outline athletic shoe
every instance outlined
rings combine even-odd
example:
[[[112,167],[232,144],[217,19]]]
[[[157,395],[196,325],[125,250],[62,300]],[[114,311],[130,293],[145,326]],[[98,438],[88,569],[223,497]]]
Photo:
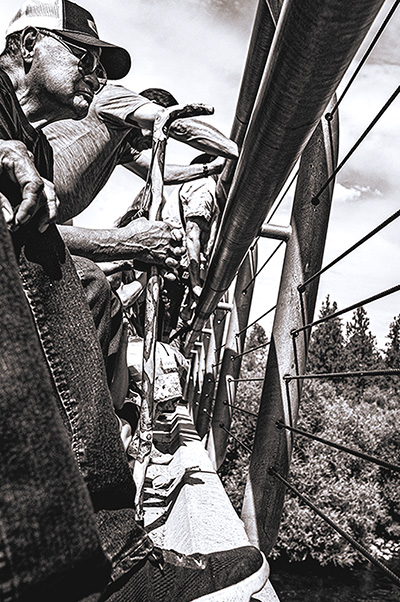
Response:
[[[268,564],[261,552],[252,546],[248,546],[231,550],[204,555],[199,553],[187,557],[172,550],[162,550],[155,548],[149,557],[138,565],[129,573],[109,586],[100,602],[162,602],[248,602],[253,594],[262,589],[268,577],[269,571]]]

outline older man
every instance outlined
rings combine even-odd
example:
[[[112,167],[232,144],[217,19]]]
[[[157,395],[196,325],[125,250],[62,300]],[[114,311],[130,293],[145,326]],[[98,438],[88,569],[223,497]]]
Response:
[[[151,148],[153,123],[157,114],[162,108],[177,104],[177,100],[167,91],[159,88],[151,88],[138,94],[119,85],[107,83],[94,98],[86,118],[78,122],[69,119],[53,123],[43,129],[54,151],[54,170],[55,182],[60,203],[57,221],[61,224],[82,212],[93,200],[109,179],[117,165],[122,165],[145,180],[150,162],[145,150]],[[170,132],[172,137],[196,148],[205,149],[220,157],[237,158],[237,145],[213,127],[195,119],[178,119],[171,125]],[[192,166],[166,165],[165,179],[167,184],[181,183],[202,176],[202,170]],[[224,161],[219,159],[209,166],[210,174],[221,172]],[[73,231],[69,231],[68,235],[72,242]],[[114,235],[122,236],[120,231]],[[118,256],[118,250],[113,255]]]
[[[57,220],[61,223],[76,216],[91,203],[110,177],[116,165],[121,164],[142,177],[146,177],[150,161],[145,151],[152,147],[152,134],[150,129],[159,110],[178,103],[168,91],[159,88],[144,90],[142,96],[121,86],[107,83],[95,96],[86,117],[80,121],[71,119],[54,122],[45,127],[44,131],[54,150],[54,181],[60,203]],[[113,294],[105,277],[89,259],[98,262],[128,261],[143,256],[142,246],[148,247],[148,260],[159,246],[161,235],[159,227],[154,228],[154,223],[141,219],[120,228],[95,229],[59,226],[60,231],[69,249],[74,255],[74,261],[86,293],[96,324],[106,364],[108,379],[116,408],[123,403],[127,393],[127,371],[124,366],[122,315],[117,298]],[[238,153],[235,144],[211,126],[193,119],[180,119],[172,125],[171,132],[175,138],[201,148],[212,148],[221,155],[233,157]],[[180,182],[200,177],[204,171],[197,166],[166,166],[167,181],[171,183]],[[211,173],[220,173],[224,160],[219,157],[209,168]]]
[[[266,576],[262,556],[252,547],[204,556],[182,557],[170,551],[155,550],[145,532],[135,523],[132,505],[133,485],[115,422],[94,325],[67,249],[51,222],[56,202],[49,181],[52,177],[52,152],[45,138],[37,128],[60,118],[83,118],[99,85],[99,77],[122,77],[130,67],[127,51],[99,39],[92,15],[69,0],[28,0],[12,20],[5,50],[0,57],[0,119],[1,201],[12,236],[12,244],[1,219],[0,278],[8,286],[0,292],[1,306],[10,321],[2,319],[1,346],[4,381],[13,386],[0,389],[1,429],[0,497],[2,516],[0,598],[14,601],[49,600],[76,601],[100,590],[107,575],[104,553],[111,563],[111,581],[101,596],[101,600],[171,601],[205,599],[226,600],[226,587],[235,600],[235,588],[249,595],[260,587]],[[80,476],[74,469],[63,441],[67,432]],[[26,327],[31,347],[25,352],[22,327]],[[18,261],[20,280],[7,279],[8,268],[15,275]],[[53,455],[48,447],[53,434]],[[28,302],[34,321],[29,321]],[[38,338],[30,336],[36,327]]]
[[[107,182],[117,165],[122,165],[144,179],[147,175],[150,159],[145,151],[151,148],[153,122],[161,108],[177,104],[177,100],[167,91],[159,88],[151,88],[138,94],[123,87],[108,83],[94,97],[87,116],[79,122],[71,119],[58,121],[45,127],[44,131],[54,150],[54,181],[60,203],[57,220],[60,224],[75,217],[89,205]],[[142,244],[152,251],[158,248],[161,232],[145,219],[127,223],[123,228],[97,229],[59,226],[60,231],[70,251],[76,256],[74,260],[87,295],[97,328],[107,368],[108,379],[116,406],[122,405],[127,392],[126,371],[123,378],[122,314],[117,300],[109,289],[108,283],[98,269],[88,259],[99,262],[137,259]],[[178,140],[200,148],[212,149],[217,155],[233,158],[237,156],[237,145],[213,127],[194,119],[179,119],[171,125],[171,135]],[[170,184],[200,178],[203,174],[203,166],[173,166],[166,166],[166,181]],[[223,166],[225,159],[218,157],[208,168],[211,173],[218,174]]]

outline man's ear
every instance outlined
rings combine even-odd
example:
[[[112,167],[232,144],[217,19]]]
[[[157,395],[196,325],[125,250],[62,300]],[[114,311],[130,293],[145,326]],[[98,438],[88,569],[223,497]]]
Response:
[[[21,33],[21,54],[23,59],[25,63],[31,64],[33,59],[34,51],[35,46],[38,38],[39,33],[37,29],[33,27],[26,27]]]

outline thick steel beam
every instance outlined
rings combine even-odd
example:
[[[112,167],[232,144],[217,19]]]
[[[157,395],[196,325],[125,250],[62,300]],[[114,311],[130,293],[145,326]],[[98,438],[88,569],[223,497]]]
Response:
[[[276,29],[276,25],[283,0],[278,0],[269,5],[265,0],[259,0],[259,2],[254,22],[245,66],[244,70],[233,124],[231,132],[231,138],[240,146],[242,145],[254,106],[255,101],[264,72],[268,56]]]
[[[196,341],[193,351],[192,356],[191,365],[191,369],[187,389],[185,395],[185,400],[187,404],[192,417],[193,422],[195,422],[195,415],[197,411],[196,402],[198,399],[198,386],[199,372],[201,369],[200,364],[200,360],[202,348],[202,344],[201,341]]]
[[[205,370],[202,389],[199,401],[199,406],[195,426],[201,438],[202,438],[208,433],[209,415],[212,410],[214,389],[215,385],[214,367],[216,348],[215,332],[213,327],[211,327],[208,332],[204,335],[207,340],[205,346],[206,350],[205,363]],[[211,316],[210,321],[212,325],[214,316]]]
[[[275,0],[271,3],[264,0],[259,0],[254,22],[245,66],[238,98],[235,115],[230,137],[241,148],[254,106],[255,101],[264,72],[268,55],[276,29],[276,25],[283,0]],[[227,161],[224,169],[218,181],[217,190],[218,198],[226,200],[233,177],[236,163],[232,161]]]
[[[298,337],[293,336],[293,330],[313,320],[319,279],[314,279],[302,294],[298,287],[309,277],[317,273],[321,268],[331,204],[333,188],[332,184],[321,194],[319,205],[311,202],[336,167],[338,148],[338,133],[337,115],[329,125],[324,118],[315,131],[302,156],[292,212],[291,224],[293,233],[287,245],[264,382],[242,514],[250,540],[259,545],[268,556],[273,546],[278,532],[284,497],[284,485],[268,472],[271,467],[286,477],[289,469],[292,445],[291,434],[276,427],[278,419],[293,427],[296,423],[301,389],[299,381],[286,383],[284,375],[304,374],[307,356],[309,331],[300,333]]]
[[[205,334],[203,329],[201,344],[199,348],[198,365],[197,376],[195,384],[195,389],[193,403],[193,420],[194,424],[196,424],[198,417],[201,394],[203,389],[204,381],[206,377],[206,363],[207,353],[209,345],[209,337]]]
[[[229,382],[230,379],[235,379],[239,377],[242,359],[241,354],[244,348],[247,333],[246,329],[250,312],[254,287],[254,275],[257,270],[257,246],[250,250],[240,268],[235,287],[233,307],[230,318],[217,389],[212,422],[208,442],[208,451],[215,470],[219,468],[224,461],[227,449],[228,433],[220,427],[221,422],[229,430],[231,425],[232,415],[232,409],[228,404],[234,403],[237,386],[237,382]]]
[[[243,146],[242,152],[229,195],[205,286],[197,307],[192,333],[188,338],[186,349],[190,348],[223,293],[230,285],[248,249],[319,121],[325,109],[377,14],[385,0],[286,0],[282,9],[277,30],[268,59],[265,73]]]

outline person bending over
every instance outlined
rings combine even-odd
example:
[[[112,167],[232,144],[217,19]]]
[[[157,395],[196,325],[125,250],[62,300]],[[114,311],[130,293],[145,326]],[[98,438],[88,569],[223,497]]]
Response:
[[[267,576],[262,555],[253,547],[190,557],[155,549],[147,533],[134,521],[134,487],[116,425],[95,326],[69,254],[53,223],[57,203],[52,186],[52,152],[40,128],[60,118],[84,118],[103,77],[124,77],[131,63],[127,51],[99,39],[92,14],[68,0],[27,0],[10,23],[5,51],[0,55],[0,187],[2,208],[0,245],[2,269],[0,275],[6,286],[0,288],[1,304],[9,319],[1,327],[1,353],[4,382],[13,386],[0,389],[2,455],[0,489],[2,505],[1,574],[0,597],[25,602],[33,600],[70,602],[97,599],[118,602],[123,600],[186,601],[212,596],[214,600],[226,600],[226,588],[242,590],[245,583],[248,596],[261,587]],[[175,256],[170,240],[164,255]],[[29,334],[30,353],[25,352],[25,333]],[[64,442],[70,440],[69,454]]]

